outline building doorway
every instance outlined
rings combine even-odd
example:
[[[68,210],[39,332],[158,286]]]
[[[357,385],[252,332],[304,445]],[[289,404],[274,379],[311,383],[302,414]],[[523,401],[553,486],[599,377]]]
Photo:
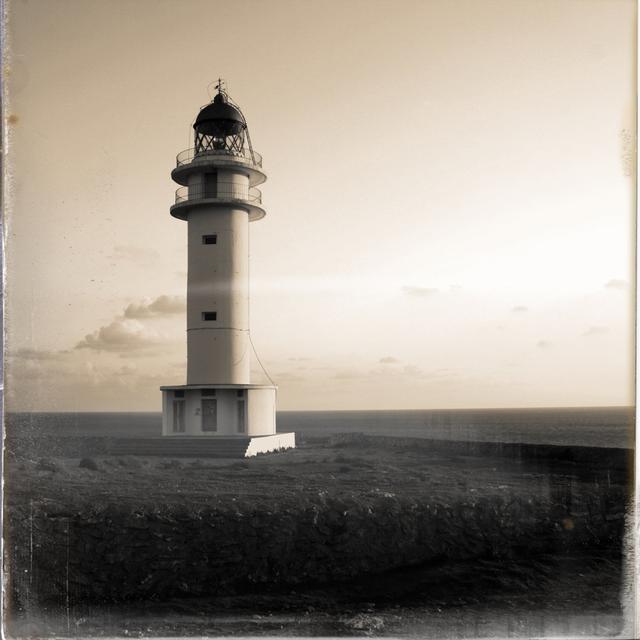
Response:
[[[203,398],[201,402],[202,424],[202,432],[213,432],[217,431],[217,400],[214,398]]]

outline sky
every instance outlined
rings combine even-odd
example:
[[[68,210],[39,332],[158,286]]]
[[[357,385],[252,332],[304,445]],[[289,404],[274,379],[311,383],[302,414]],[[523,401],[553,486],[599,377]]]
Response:
[[[633,404],[636,10],[633,0],[326,0],[320,1],[8,0],[5,69],[6,332],[6,408],[10,411],[161,411],[159,385],[185,384],[186,224],[168,215],[176,185],[169,176],[177,153],[193,145],[191,124],[221,76],[247,119],[254,148],[263,155],[268,181],[261,187],[267,217],[251,225],[251,333],[261,364],[278,386],[279,410],[600,406]],[[267,381],[256,358],[254,382]]]

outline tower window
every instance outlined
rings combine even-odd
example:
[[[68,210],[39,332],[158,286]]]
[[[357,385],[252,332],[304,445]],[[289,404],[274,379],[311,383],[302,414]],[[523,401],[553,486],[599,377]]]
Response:
[[[184,390],[175,390],[174,393],[174,397],[177,398],[183,398],[185,397],[185,393]]]
[[[217,237],[216,233],[211,235],[203,235],[202,238],[202,243],[205,244],[209,245],[213,244],[217,244]]]
[[[207,311],[203,312],[202,313],[202,320],[205,321],[216,321],[217,319],[217,312]]]
[[[216,394],[216,390],[214,389],[202,389],[200,394],[204,397],[214,397]]]

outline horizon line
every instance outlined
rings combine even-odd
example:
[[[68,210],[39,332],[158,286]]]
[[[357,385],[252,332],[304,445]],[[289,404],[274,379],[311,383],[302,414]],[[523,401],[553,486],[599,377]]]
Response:
[[[423,408],[409,409],[293,409],[278,410],[277,413],[291,413],[296,412],[300,413],[353,412],[402,412],[425,411],[502,411],[525,410],[559,410],[592,409],[636,409],[636,404],[631,405],[573,405],[551,406],[519,406],[497,407],[466,407],[462,408],[452,407]],[[94,410],[31,410],[5,411],[3,415],[31,413],[71,414],[102,413],[125,414],[144,414],[154,413],[162,415],[162,409],[157,410],[132,410],[128,411]]]

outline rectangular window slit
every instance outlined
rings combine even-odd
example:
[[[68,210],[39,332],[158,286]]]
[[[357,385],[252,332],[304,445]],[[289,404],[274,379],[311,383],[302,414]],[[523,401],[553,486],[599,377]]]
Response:
[[[208,245],[217,244],[217,235],[213,234],[214,235],[203,235],[202,238],[202,243]]]
[[[205,321],[216,321],[217,319],[217,312],[207,311],[203,312],[202,313],[202,320]]]

